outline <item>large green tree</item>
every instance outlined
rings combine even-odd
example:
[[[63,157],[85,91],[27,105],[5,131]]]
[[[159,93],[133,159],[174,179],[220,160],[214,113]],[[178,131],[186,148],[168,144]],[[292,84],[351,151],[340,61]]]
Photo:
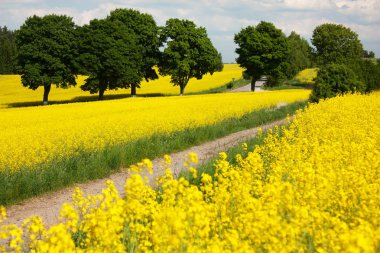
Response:
[[[139,84],[144,74],[142,72],[143,56],[139,50],[137,36],[126,27],[124,23],[118,20],[111,20],[107,18],[105,19],[97,19],[91,20],[89,25],[85,25],[77,29],[77,35],[80,39],[79,46],[80,57],[78,57],[78,62],[81,67],[81,73],[89,76],[81,87],[81,90],[88,91],[92,94],[99,93],[99,100],[102,100],[106,90],[115,90],[119,88],[128,88],[132,84]]]
[[[16,73],[16,61],[17,49],[15,37],[15,32],[10,30],[5,26],[4,27],[0,27],[0,74],[12,74]]]
[[[361,58],[363,54],[363,46],[356,33],[349,28],[339,24],[331,24],[327,23],[318,26],[314,29],[311,41],[315,48],[316,57],[318,64],[322,66],[328,64],[333,63],[337,63],[350,64],[355,61]]]
[[[269,75],[284,61],[288,54],[288,43],[286,37],[281,30],[277,28],[271,23],[262,21],[256,26],[249,26],[241,30],[239,33],[235,35],[234,40],[238,47],[236,50],[238,57],[236,60],[238,64],[245,69],[244,73],[252,77],[251,86],[251,90],[255,91],[255,82],[263,75]]]
[[[71,17],[63,15],[47,15],[43,17],[33,16],[28,18],[16,34],[16,39],[18,47],[18,68],[21,75],[21,79],[23,86],[36,90],[39,86],[44,86],[43,103],[48,104],[48,97],[52,83],[59,87],[66,88],[72,85],[76,85],[75,74],[76,74],[75,59],[76,53],[75,48],[76,42],[75,29],[75,25]]]
[[[186,86],[191,78],[201,79],[204,75],[208,73],[212,74],[223,69],[221,54],[216,50],[208,36],[205,28],[196,26],[194,22],[187,20],[173,19],[169,19],[161,32],[162,40],[165,44],[159,68],[160,75],[171,75],[171,84],[180,86],[180,95],[183,95]]]
[[[137,63],[141,68],[139,72],[146,81],[157,79],[158,77],[154,67],[158,65],[160,53],[159,49],[161,45],[159,35],[159,29],[154,19],[150,14],[140,13],[139,11],[131,9],[116,9],[110,13],[108,19],[112,21],[119,21],[125,25],[125,29],[132,33],[136,36],[137,42],[136,46],[138,51],[141,55],[142,62]],[[140,82],[127,84],[127,88],[131,87],[131,95],[134,96],[136,95],[136,88],[140,88]]]

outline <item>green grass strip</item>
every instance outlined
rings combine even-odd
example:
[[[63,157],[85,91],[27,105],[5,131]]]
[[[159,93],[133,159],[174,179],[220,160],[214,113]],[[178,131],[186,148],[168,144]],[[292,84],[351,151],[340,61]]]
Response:
[[[266,136],[266,132],[264,132],[261,137],[257,136],[247,140],[241,142],[225,151],[227,155],[227,161],[232,165],[236,164],[236,155],[240,154],[244,158],[246,158],[248,152],[252,151],[256,145],[262,145]],[[199,186],[201,185],[201,175],[204,173],[209,174],[213,179],[215,172],[215,162],[218,158],[218,154],[200,165],[197,169],[197,176],[195,179],[189,171],[181,171],[178,177],[183,177],[188,180],[191,184]],[[248,151],[244,151],[242,145],[245,142],[248,146]]]
[[[234,89],[250,84],[250,80],[240,79],[238,79],[230,82],[222,86],[214,88],[207,90],[196,92],[185,93],[185,95],[194,95],[203,94],[218,93],[227,92],[233,89]]]
[[[118,170],[122,167],[126,167],[140,161],[144,158],[152,159],[170,153],[186,149],[199,144],[222,137],[231,133],[254,127],[274,121],[286,117],[287,114],[292,114],[297,110],[306,106],[307,102],[298,102],[276,109],[263,109],[246,114],[239,118],[231,118],[215,124],[186,130],[169,134],[155,135],[151,137],[120,145],[107,147],[100,151],[84,152],[76,156],[40,165],[38,169],[24,168],[14,174],[6,171],[0,172],[0,205],[8,205],[17,203],[25,199],[47,192],[56,190],[76,183],[80,183],[99,178],[103,178]]]

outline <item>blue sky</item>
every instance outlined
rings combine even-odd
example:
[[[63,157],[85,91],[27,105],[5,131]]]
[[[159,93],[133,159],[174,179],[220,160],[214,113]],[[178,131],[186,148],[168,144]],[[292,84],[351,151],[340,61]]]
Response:
[[[126,1],[116,0],[111,1],[97,0],[82,1],[78,0],[0,0],[0,26],[6,26],[11,29],[17,29],[27,17],[34,14],[43,15],[53,13],[70,15],[79,26],[85,24],[94,18],[103,18],[112,10],[116,8],[133,8],[153,15],[158,25],[164,25],[166,20],[173,17],[192,20],[198,25],[205,27],[216,48],[222,53],[224,62],[233,62],[236,57],[234,52],[236,47],[233,41],[234,34],[238,33],[243,28],[249,25],[255,25],[262,20],[272,22],[287,35],[293,30],[309,40],[315,27],[324,23],[338,23],[348,26],[353,30],[358,33],[365,49],[374,51],[377,57],[380,57],[380,0],[241,0],[195,0],[191,1],[181,0],[166,0],[162,1],[146,0],[130,0]]]

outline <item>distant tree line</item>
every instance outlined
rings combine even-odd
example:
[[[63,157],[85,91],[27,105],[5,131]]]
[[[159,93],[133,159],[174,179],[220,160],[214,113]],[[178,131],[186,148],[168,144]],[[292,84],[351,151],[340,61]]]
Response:
[[[5,26],[4,27],[0,27],[0,74],[15,74],[16,72],[16,60],[17,50],[15,38],[15,32],[10,30]]]
[[[9,73],[15,73],[15,68],[20,75],[23,86],[35,90],[40,87],[44,87],[43,103],[48,105],[48,98],[52,85],[63,88],[67,88],[76,85],[76,76],[80,74],[88,76],[84,83],[80,88],[91,93],[97,93],[102,101],[106,90],[131,89],[131,95],[135,96],[141,82],[157,79],[159,74],[171,76],[171,83],[179,87],[181,96],[191,78],[201,79],[203,75],[223,70],[222,55],[216,50],[208,36],[206,29],[189,20],[169,19],[164,27],[159,27],[151,15],[130,9],[116,9],[103,19],[92,19],[88,25],[80,26],[75,25],[71,17],[64,15],[48,15],[41,17],[35,15],[27,18],[19,30],[10,33],[13,48],[17,50],[17,58],[14,54],[6,59],[16,65]]]
[[[308,42],[293,31],[288,37],[271,23],[262,21],[256,26],[248,26],[235,35],[234,39],[238,47],[235,51],[238,55],[237,61],[245,70],[243,75],[251,77],[251,90],[254,91],[256,81],[264,74],[267,78],[266,85],[271,86],[277,85],[288,79],[292,78],[298,71],[311,67],[315,67],[319,69],[314,88],[310,99],[316,102],[320,99],[331,97],[348,92],[369,92],[380,87],[380,60],[375,61],[375,52],[364,50],[358,35],[349,28],[336,24],[322,24],[314,29],[311,42],[314,47],[310,46]]]

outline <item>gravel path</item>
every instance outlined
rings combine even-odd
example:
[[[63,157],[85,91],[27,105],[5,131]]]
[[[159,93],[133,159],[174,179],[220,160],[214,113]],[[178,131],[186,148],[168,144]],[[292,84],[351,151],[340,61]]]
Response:
[[[122,169],[121,171],[113,174],[106,178],[75,185],[58,191],[44,194],[40,196],[29,199],[21,203],[7,207],[7,218],[2,224],[14,224],[21,225],[23,220],[33,215],[41,216],[44,222],[48,227],[58,222],[59,212],[63,203],[67,202],[71,202],[71,196],[75,187],[80,187],[83,191],[85,195],[90,195],[99,194],[104,187],[107,180],[112,180],[117,188],[120,195],[125,197],[124,188],[125,182],[128,176],[126,169]],[[234,133],[219,139],[205,143],[177,153],[170,154],[172,161],[172,168],[176,168],[173,174],[178,175],[187,154],[191,152],[197,153],[200,164],[215,156],[220,152],[225,151],[229,148],[255,136],[258,128],[250,129]],[[261,126],[262,130],[268,129],[276,125],[284,124],[286,120],[279,120],[274,122]],[[162,162],[162,158],[153,160],[153,167],[157,169]],[[154,170],[154,174],[148,177],[153,178],[163,172],[159,170]],[[283,104],[278,105],[283,107]]]

